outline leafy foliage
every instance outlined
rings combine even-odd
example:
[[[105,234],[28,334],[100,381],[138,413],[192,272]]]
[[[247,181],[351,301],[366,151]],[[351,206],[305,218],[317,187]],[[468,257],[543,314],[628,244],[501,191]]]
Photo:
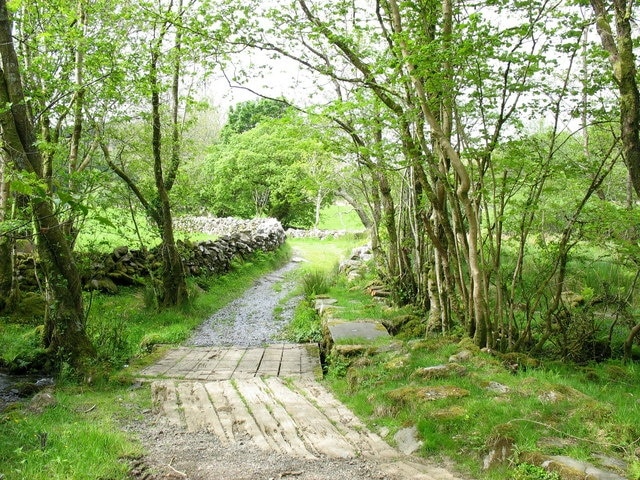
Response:
[[[241,134],[256,127],[261,122],[284,117],[287,113],[288,105],[284,102],[266,99],[258,99],[260,100],[242,102],[230,108],[227,122],[221,132],[221,140],[226,143],[230,141],[234,134]]]
[[[278,119],[265,120],[250,130],[234,135],[232,140],[214,146],[208,158],[206,168],[208,185],[204,186],[206,202],[210,211],[219,216],[237,216],[247,218],[255,216],[269,216],[277,218],[285,225],[307,226],[312,223],[315,210],[315,196],[318,191],[308,170],[309,161],[318,157],[330,160],[330,156],[314,128],[298,116],[289,116]]]
[[[300,302],[296,308],[292,319],[285,329],[285,337],[289,340],[298,343],[318,343],[322,341],[322,331],[320,319],[311,302],[309,300]]]
[[[541,467],[525,463],[521,463],[515,469],[511,480],[562,480],[559,474],[554,472],[550,472]]]
[[[332,285],[335,281],[335,279],[331,278],[330,274],[324,271],[315,270],[313,271],[305,272],[302,276],[301,280],[303,293],[304,292],[306,298],[312,298],[318,295],[322,295],[327,293]]]

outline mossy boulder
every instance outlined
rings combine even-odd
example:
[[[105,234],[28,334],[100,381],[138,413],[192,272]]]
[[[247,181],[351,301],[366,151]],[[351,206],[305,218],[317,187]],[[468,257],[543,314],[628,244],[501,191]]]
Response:
[[[460,406],[456,405],[453,405],[448,407],[440,409],[435,410],[429,413],[431,417],[437,420],[450,420],[458,418],[462,418],[468,414],[468,410]]]
[[[405,367],[409,363],[411,358],[407,353],[403,355],[399,355],[395,356],[387,361],[384,365],[385,369],[390,370],[397,370]]]
[[[383,319],[382,323],[390,334],[394,336],[402,334],[403,337],[408,338],[412,338],[424,336],[425,332],[425,324],[421,318],[415,315],[405,314],[389,318]]]
[[[367,345],[355,344],[334,344],[332,349],[332,353],[337,356],[345,357],[347,358],[356,357],[368,354],[371,347]]]
[[[504,366],[514,373],[520,370],[525,370],[533,368],[538,368],[541,364],[539,360],[522,353],[512,352],[501,355],[500,357]]]
[[[34,292],[24,292],[19,295],[19,299],[13,311],[14,318],[20,320],[21,323],[28,324],[43,318],[45,310],[45,299],[41,294]]]
[[[412,377],[415,377],[427,380],[439,379],[453,377],[460,377],[466,375],[467,371],[465,367],[456,363],[445,364],[419,368],[413,372]]]
[[[106,278],[95,278],[86,283],[84,289],[91,291],[99,291],[105,293],[111,294],[115,294],[118,292],[118,288],[112,279],[104,277]]]
[[[460,351],[465,350],[467,350],[474,354],[478,354],[481,350],[474,342],[472,338],[466,337],[465,337],[459,341],[458,344]]]
[[[419,402],[433,401],[450,398],[462,398],[471,394],[468,390],[455,386],[446,385],[424,387],[409,386],[398,388],[387,393],[388,398],[403,405],[413,404]]]

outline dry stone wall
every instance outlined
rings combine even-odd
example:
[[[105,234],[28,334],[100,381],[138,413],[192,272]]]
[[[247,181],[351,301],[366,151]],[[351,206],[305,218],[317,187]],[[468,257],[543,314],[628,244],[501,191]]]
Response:
[[[218,273],[227,271],[235,257],[245,257],[256,251],[270,252],[276,250],[282,246],[287,238],[282,226],[278,220],[272,218],[244,220],[225,218],[220,223],[211,217],[191,217],[193,220],[192,229],[186,231],[201,232],[216,235],[222,235],[218,239],[203,242],[190,246],[182,244],[184,251],[189,253],[182,259],[189,275],[200,275],[204,273]],[[187,230],[184,225],[179,228]]]
[[[263,228],[271,222],[278,220],[257,218],[259,219],[246,220],[230,217],[224,217],[220,218],[211,216],[187,216],[177,219],[175,222],[176,227],[186,231],[199,232],[215,235],[221,235],[226,234],[230,231],[245,230],[253,230]],[[343,230],[301,229],[289,228],[285,231],[287,238],[336,238],[351,234],[358,233],[362,234],[366,231],[355,232]]]
[[[274,219],[256,219],[250,220],[228,219],[216,219],[212,217],[189,217],[178,220],[175,225],[180,229],[192,232],[202,232],[221,236],[217,239],[196,243],[179,241],[178,246],[187,275],[195,276],[225,273],[229,270],[234,258],[244,258],[257,251],[271,252],[281,247],[287,238],[281,223]],[[122,246],[115,249],[110,253],[96,258],[80,258],[84,289],[116,293],[118,286],[141,284],[142,278],[161,268],[161,253],[158,247],[147,251],[131,249],[127,246]],[[37,268],[32,256],[24,256],[19,265],[21,288],[25,290],[37,290],[38,280],[36,276]]]
[[[356,232],[344,230],[332,230],[312,229],[308,230],[288,228],[286,231],[287,236],[290,238],[314,238],[325,239],[338,238],[346,235],[355,234],[362,234],[367,233],[364,231]]]

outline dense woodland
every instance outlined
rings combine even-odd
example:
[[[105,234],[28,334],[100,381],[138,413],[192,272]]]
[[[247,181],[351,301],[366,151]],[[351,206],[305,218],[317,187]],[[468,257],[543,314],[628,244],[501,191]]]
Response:
[[[173,226],[174,216],[185,213],[277,217],[286,226],[317,226],[319,208],[338,199],[351,204],[370,233],[378,275],[392,289],[394,302],[419,307],[431,334],[455,332],[471,337],[478,346],[585,362],[612,357],[631,359],[640,336],[638,281],[639,274],[640,111],[635,52],[638,34],[632,1],[600,0],[563,2],[490,0],[344,1],[74,0],[0,0],[0,122],[2,137],[0,181],[0,310],[9,315],[22,297],[15,267],[16,254],[28,243],[37,247],[45,299],[43,343],[50,355],[78,366],[94,352],[87,333],[78,258],[121,219],[141,211],[161,244],[162,260],[157,303],[166,308],[184,303],[188,293]],[[228,114],[216,105],[220,77],[232,88],[255,93],[257,99],[232,106]],[[127,233],[135,243],[137,223]]]

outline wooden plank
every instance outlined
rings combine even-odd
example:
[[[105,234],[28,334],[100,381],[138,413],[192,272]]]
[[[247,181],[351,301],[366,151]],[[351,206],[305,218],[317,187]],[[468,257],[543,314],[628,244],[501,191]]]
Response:
[[[332,419],[336,427],[350,443],[360,446],[360,450],[363,455],[373,458],[381,457],[386,458],[395,458],[399,454],[377,435],[373,433],[345,406],[340,402],[318,382],[303,378],[293,380],[293,387],[324,412],[327,417]]]
[[[265,379],[266,384],[283,407],[294,420],[298,426],[300,434],[312,445],[313,450],[333,458],[355,458],[358,454],[359,446],[351,444],[333,425],[328,417],[298,392],[293,391],[283,384],[282,380],[278,378]]]
[[[232,407],[224,393],[223,382],[208,382],[203,385],[217,416],[224,433],[224,436],[227,442],[232,443],[237,442],[234,433],[234,418],[232,412]]]
[[[215,434],[223,445],[228,445],[229,443],[227,436],[214,407],[211,402],[208,394],[202,383],[181,382],[177,386],[178,394],[180,397],[188,431],[195,432],[205,431]]]
[[[180,412],[179,400],[177,394],[174,382],[169,380],[157,381],[152,382],[151,386],[153,406],[154,412],[160,415],[164,415],[170,424],[183,428],[186,426],[183,418]]]
[[[277,447],[277,451],[290,455],[299,456],[313,456],[306,448],[297,435],[295,428],[292,424],[291,420],[286,420],[279,414],[277,419],[273,414],[274,408],[277,404],[272,398],[265,394],[258,382],[262,383],[260,379],[248,379],[246,380],[237,380],[235,383],[238,391],[249,407],[252,415],[264,436],[271,439]],[[284,415],[288,416],[285,411]]]
[[[265,379],[255,378],[247,382],[255,386],[256,399],[261,405],[265,405],[272,416],[280,427],[280,432],[283,437],[294,450],[296,455],[304,458],[315,459],[316,457],[314,450],[301,434],[298,422],[294,419],[266,383]],[[303,419],[303,426],[307,425]]]
[[[232,424],[235,428],[242,429],[251,439],[255,443],[257,447],[264,451],[280,451],[279,447],[269,435],[265,435],[252,416],[239,394],[230,382],[224,381],[219,383],[222,388],[222,392],[227,401],[230,408],[230,413],[233,419]]]

